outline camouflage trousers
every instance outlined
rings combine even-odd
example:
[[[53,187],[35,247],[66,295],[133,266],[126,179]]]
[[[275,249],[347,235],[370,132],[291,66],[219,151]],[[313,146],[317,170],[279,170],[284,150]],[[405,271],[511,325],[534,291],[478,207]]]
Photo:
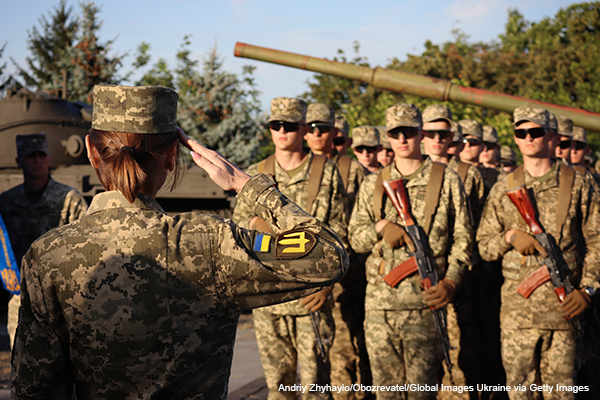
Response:
[[[331,392],[310,391],[312,383],[324,386],[330,383],[330,367],[328,359],[323,360],[318,352],[318,346],[310,315],[295,316],[274,314],[262,308],[253,310],[255,329],[260,356],[269,392],[268,400],[297,399],[300,392],[278,390],[282,387],[290,387],[296,384],[297,366],[300,366],[300,381],[305,389],[301,396],[302,400],[315,399],[331,399]],[[334,321],[330,310],[323,310],[319,312],[320,319],[319,330],[326,352],[330,349],[335,331]]]
[[[530,385],[549,385],[555,388],[551,392],[543,391],[543,400],[573,400],[575,397],[572,391],[556,391],[556,385],[574,386],[576,345],[571,332],[566,330],[518,329],[503,329],[501,333],[502,358],[506,373],[507,383],[512,388],[519,385],[526,386],[526,392],[511,390],[508,394],[511,400],[539,399],[539,392],[530,392]]]
[[[19,311],[21,302],[21,298],[17,295],[13,295],[10,300],[8,306],[7,325],[7,329],[9,337],[10,344],[11,350],[13,345],[19,318]]]
[[[346,286],[336,283],[334,287],[333,295],[336,300],[334,304],[333,315],[335,323],[335,337],[329,355],[331,366],[331,386],[351,386],[358,383],[368,387],[371,383],[371,375],[365,341],[363,324],[364,320],[364,285],[350,285]],[[371,394],[366,391],[348,391],[332,392],[334,400],[348,400],[372,398]]]
[[[442,354],[436,331],[433,315],[429,309],[397,311],[375,310],[367,311],[365,319],[365,329],[366,341],[374,386],[391,386],[407,384],[414,384],[431,387],[436,385],[440,382],[442,373]],[[395,392],[379,391],[375,394],[377,399],[405,399],[416,400],[427,399],[432,400],[436,399],[437,391],[422,391]]]
[[[446,386],[467,386],[467,381],[459,360],[459,354],[461,351],[461,339],[463,336],[460,328],[458,315],[455,304],[452,303],[447,306],[447,326],[450,348],[450,359],[453,365],[451,372],[443,360],[443,368],[444,372],[442,384]],[[448,391],[440,391],[438,395],[438,400],[469,400],[471,393],[446,390]]]

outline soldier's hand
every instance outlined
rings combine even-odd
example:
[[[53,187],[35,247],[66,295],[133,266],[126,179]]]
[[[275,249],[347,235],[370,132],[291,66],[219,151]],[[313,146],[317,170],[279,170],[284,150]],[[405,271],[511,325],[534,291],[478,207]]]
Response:
[[[564,316],[568,318],[572,318],[582,313],[591,303],[591,299],[583,288],[578,290],[575,290],[569,294],[561,304]]]
[[[538,253],[545,258],[549,256],[543,246],[532,236],[524,231],[518,230],[513,230],[513,233],[510,235],[509,242],[520,254],[525,255],[533,255]]]
[[[391,222],[387,222],[380,231],[379,233],[384,239],[392,249],[400,248],[405,245],[408,246],[411,252],[415,252],[416,250],[414,243],[404,228],[395,223]]]
[[[423,301],[430,307],[433,309],[437,309],[445,307],[453,298],[456,292],[457,288],[457,284],[453,281],[449,279],[444,279],[441,281],[439,281],[437,285],[433,286],[426,290],[422,292]]]
[[[327,298],[332,292],[332,288],[325,288],[325,289],[305,297],[300,300],[300,303],[306,307],[310,311],[315,312],[319,310],[323,305],[327,299]]]
[[[253,217],[250,223],[250,228],[259,231],[271,234],[273,234],[273,232],[267,222],[263,220],[263,219],[257,216]]]
[[[196,141],[191,139],[184,133],[182,129],[178,127],[177,129],[181,143],[191,150],[192,157],[195,163],[200,167],[205,170],[213,181],[224,190],[233,190],[237,192],[241,191],[245,184],[249,181],[251,177],[242,171],[217,152],[206,148]]]

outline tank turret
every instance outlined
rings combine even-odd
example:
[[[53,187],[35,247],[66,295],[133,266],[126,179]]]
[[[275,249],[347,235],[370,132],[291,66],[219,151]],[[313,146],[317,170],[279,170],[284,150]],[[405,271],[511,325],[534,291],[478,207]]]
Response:
[[[236,57],[243,57],[282,65],[361,81],[378,88],[400,93],[404,93],[442,101],[454,101],[507,112],[512,114],[515,108],[528,104],[534,104],[542,107],[557,115],[562,115],[572,119],[573,123],[588,130],[600,132],[600,113],[590,112],[585,110],[548,103],[525,98],[474,88],[469,88],[454,84],[449,81],[401,71],[382,68],[372,68],[344,63],[251,45],[238,42],[235,47],[234,53]]]

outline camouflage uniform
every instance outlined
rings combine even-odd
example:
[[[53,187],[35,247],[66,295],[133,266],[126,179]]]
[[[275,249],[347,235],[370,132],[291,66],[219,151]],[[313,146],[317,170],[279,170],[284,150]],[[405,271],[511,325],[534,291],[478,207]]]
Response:
[[[408,277],[393,289],[382,280],[392,269],[410,257],[406,247],[392,250],[385,240],[379,238],[374,226],[378,221],[374,213],[373,196],[377,174],[373,174],[366,177],[359,191],[349,226],[349,240],[354,250],[362,253],[372,251],[367,261],[367,283],[365,332],[374,385],[393,385],[407,383],[436,385],[441,377],[442,355],[432,314],[422,300],[419,274]],[[428,237],[434,265],[440,278],[448,278],[459,284],[464,271],[469,268],[472,239],[472,231],[465,193],[459,178],[454,172],[446,167],[439,200]],[[424,198],[429,179],[432,163],[428,157],[411,176],[402,176],[394,164],[391,170],[391,179],[405,178],[408,196],[411,201],[412,214],[418,224],[423,225],[425,201],[415,201]],[[381,218],[402,225],[401,220],[391,202],[385,201]],[[436,392],[409,392],[408,399],[435,398]],[[404,398],[402,392],[377,392],[377,398]],[[395,106],[387,111],[392,114]]]
[[[508,385],[529,385],[535,382],[535,352],[541,346],[541,371],[542,383],[553,385],[573,385],[574,373],[575,344],[550,280],[540,286],[526,299],[516,292],[517,286],[539,266],[537,256],[521,256],[505,239],[505,233],[511,229],[519,229],[531,233],[516,208],[505,193],[508,189],[506,177],[501,177],[493,188],[488,198],[477,234],[478,247],[482,258],[488,261],[501,260],[504,282],[501,291],[501,336],[502,356]],[[537,209],[537,218],[541,225],[555,238],[568,266],[566,273],[575,287],[586,286],[598,288],[600,273],[600,212],[598,203],[594,201],[591,188],[579,174],[575,174],[567,217],[560,233],[556,231],[556,210],[558,206],[558,184],[562,163],[555,162],[550,171],[543,177],[534,178],[525,170],[525,184]],[[573,399],[573,392],[544,393],[544,399]],[[524,399],[532,393],[512,391],[508,394],[513,399]],[[588,247],[584,259],[578,259],[578,246]],[[521,112],[527,113],[528,107]]]
[[[0,213],[5,223],[9,236],[16,261],[20,265],[22,259],[32,243],[42,235],[52,229],[72,222],[80,218],[86,213],[87,203],[79,192],[71,187],[57,182],[50,178],[40,198],[32,204],[25,192],[23,183],[0,194]],[[11,296],[8,308],[8,322],[7,327],[11,347],[13,342],[19,318],[20,296]],[[48,154],[46,138],[43,134],[46,145],[46,154]]]
[[[330,366],[328,360],[322,360],[318,353],[317,340],[313,330],[310,311],[297,300],[287,303],[253,310],[258,345],[269,392],[269,399],[295,398],[295,392],[278,391],[280,385],[293,385],[296,381],[296,366],[299,361],[302,385],[318,384],[325,385],[329,383]],[[338,234],[347,248],[347,220],[344,203],[345,192],[339,172],[332,161],[326,160],[318,192],[308,212],[318,220],[326,224]],[[303,207],[307,205],[310,169],[315,157],[314,153],[310,153],[292,177],[274,161],[274,179],[279,190],[297,204]],[[333,301],[330,296],[318,312],[321,318],[319,330],[326,352],[331,347],[335,329],[332,315]],[[303,117],[293,101],[283,98],[275,98],[271,104],[271,120],[289,118],[289,122],[298,122]],[[242,203],[236,203],[232,219],[243,227],[249,227],[250,221],[256,214],[252,208]],[[330,393],[311,393],[307,390],[303,395],[304,399],[317,398],[330,398]],[[258,164],[254,164],[245,171],[252,176],[258,174]]]
[[[338,280],[347,266],[347,258],[337,235],[272,188],[273,181],[260,174],[247,183],[237,197],[272,226],[275,236],[241,229],[230,221],[213,216],[187,213],[174,217],[167,216],[155,200],[142,194],[131,204],[117,191],[101,193],[95,197],[86,216],[79,221],[50,232],[34,243],[23,261],[23,306],[13,361],[13,398],[23,398],[41,393],[67,399],[75,383],[78,398],[141,398],[153,392],[170,399],[200,398],[225,400],[239,313],[243,310],[289,300],[309,294]],[[280,256],[282,235],[292,230],[313,239],[305,251],[291,258]]]
[[[600,200],[600,187],[597,180],[597,176],[594,176],[591,172],[586,166],[582,165],[578,165],[574,167],[578,172],[585,176],[586,180],[592,185],[596,198]],[[580,127],[574,126],[572,129],[573,134],[572,139],[583,143],[588,144],[587,139],[587,133],[584,129]]]
[[[335,336],[329,354],[331,369],[331,384],[336,386],[343,385],[350,386],[357,383],[368,387],[371,383],[371,375],[366,348],[363,325],[364,321],[364,305],[366,281],[365,276],[365,255],[357,254],[349,250],[350,266],[349,271],[342,280],[334,285],[333,291],[334,307],[332,311],[335,323]],[[347,215],[349,219],[361,183],[370,172],[359,163],[352,159],[350,165],[348,184],[346,188],[346,199]],[[361,391],[332,392],[333,399],[360,399],[367,398],[368,394]],[[336,154],[332,159],[337,166],[339,162],[340,155]]]

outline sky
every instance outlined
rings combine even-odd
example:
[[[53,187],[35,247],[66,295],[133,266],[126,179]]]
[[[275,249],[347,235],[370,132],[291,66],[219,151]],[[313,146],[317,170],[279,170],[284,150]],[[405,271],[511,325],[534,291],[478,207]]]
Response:
[[[318,57],[332,59],[341,48],[349,55],[353,55],[353,41],[360,42],[360,54],[368,59],[371,66],[383,66],[392,58],[406,60],[408,54],[421,54],[427,39],[438,45],[453,39],[452,31],[458,29],[467,34],[472,41],[491,41],[503,32],[508,16],[508,9],[518,9],[528,21],[537,21],[553,15],[573,2],[554,0],[445,0],[347,1],[306,0],[302,2],[279,0],[159,0],[100,0],[94,2],[102,8],[99,15],[103,22],[99,35],[102,43],[114,39],[113,52],[130,54],[124,61],[123,73],[129,70],[137,46],[142,42],[150,43],[151,64],[161,58],[166,59],[170,67],[175,67],[175,57],[185,35],[191,35],[192,58],[201,60],[215,44],[224,61],[224,69],[237,74],[241,73],[243,65],[256,65],[255,78],[263,110],[268,110],[270,100],[276,96],[297,97],[306,91],[313,73],[253,60],[237,58],[233,55],[234,43],[239,42]],[[16,71],[10,57],[23,67],[29,52],[27,48],[28,32],[35,26],[40,27],[39,18],[47,15],[59,4],[58,0],[30,0],[10,1],[4,0],[0,8],[3,21],[0,25],[0,45],[7,43],[0,63],[7,62],[7,73]],[[74,12],[79,13],[79,1],[67,0]]]

